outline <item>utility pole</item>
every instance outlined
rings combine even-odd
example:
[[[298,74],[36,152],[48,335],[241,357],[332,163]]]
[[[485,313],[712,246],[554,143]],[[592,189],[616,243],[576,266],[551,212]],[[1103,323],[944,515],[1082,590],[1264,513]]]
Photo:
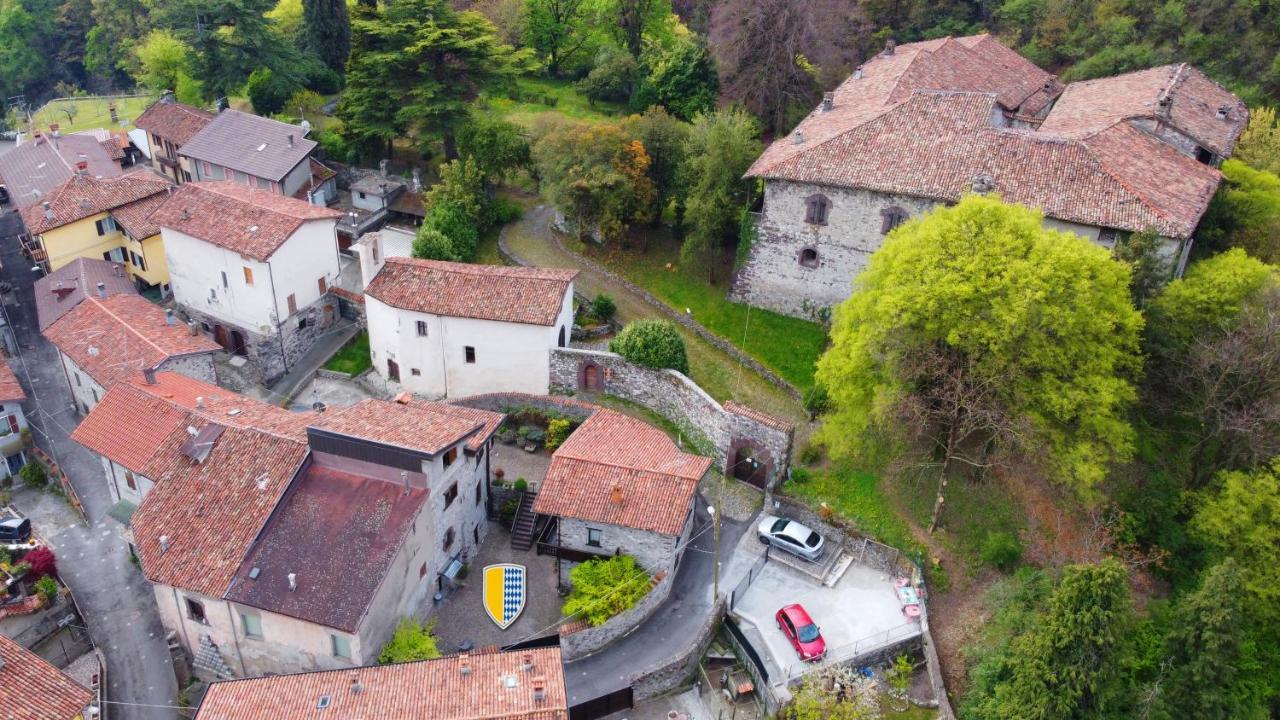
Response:
[[[718,588],[718,584],[720,568],[720,517],[713,506],[708,506],[707,511],[712,519],[713,525],[714,547],[713,590],[713,605],[718,599],[719,595]]]

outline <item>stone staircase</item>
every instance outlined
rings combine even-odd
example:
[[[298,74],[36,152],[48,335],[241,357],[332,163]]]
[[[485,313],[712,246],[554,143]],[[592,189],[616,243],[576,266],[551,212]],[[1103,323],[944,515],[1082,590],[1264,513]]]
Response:
[[[525,491],[521,496],[513,523],[511,541],[512,548],[521,551],[527,551],[533,546],[536,521],[536,515],[532,509],[537,496],[535,493]]]
[[[820,560],[816,562],[808,561],[781,550],[774,549],[770,553],[770,561],[786,566],[828,587],[834,586],[853,563],[856,557],[843,545],[837,545],[829,548]]]

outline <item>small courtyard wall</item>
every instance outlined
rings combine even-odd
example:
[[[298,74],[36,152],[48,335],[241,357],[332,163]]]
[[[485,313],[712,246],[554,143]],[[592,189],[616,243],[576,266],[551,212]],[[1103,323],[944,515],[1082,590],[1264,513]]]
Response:
[[[633,607],[610,619],[600,626],[588,628],[560,636],[562,657],[566,662],[580,658],[598,651],[650,619],[669,596],[675,581],[675,573],[668,572],[659,583]]]
[[[723,620],[726,610],[726,603],[722,596],[707,615],[698,631],[680,651],[668,659],[632,674],[629,679],[632,687],[634,702],[642,702],[682,686],[693,676],[698,664]]]
[[[731,402],[720,404],[686,376],[674,370],[656,370],[632,363],[616,353],[569,348],[556,348],[551,355],[551,387],[553,392],[601,392],[635,402],[665,417],[675,425],[698,452],[714,456],[721,471],[728,475],[740,450],[749,449],[750,454],[766,464],[768,483],[774,485],[779,475],[789,466],[794,430],[790,424],[762,413]]]

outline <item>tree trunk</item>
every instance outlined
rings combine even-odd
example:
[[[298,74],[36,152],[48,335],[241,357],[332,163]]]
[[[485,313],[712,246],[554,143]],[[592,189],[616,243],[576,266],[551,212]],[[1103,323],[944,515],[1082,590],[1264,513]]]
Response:
[[[944,458],[941,469],[935,503],[927,533],[932,535],[939,524],[945,501],[944,496],[947,480],[959,419],[960,412],[958,410],[948,430],[947,439],[944,450]]]
[[[458,159],[458,154],[456,140],[453,133],[449,132],[444,137],[443,141],[446,161],[450,161]]]

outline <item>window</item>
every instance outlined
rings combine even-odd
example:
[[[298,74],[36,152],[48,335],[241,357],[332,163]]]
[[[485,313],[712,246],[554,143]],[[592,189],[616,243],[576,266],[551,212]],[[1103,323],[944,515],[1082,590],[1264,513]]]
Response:
[[[826,196],[819,194],[815,194],[806,198],[806,211],[805,222],[817,225],[826,225],[831,204],[831,202]]]
[[[819,265],[819,257],[816,249],[812,248],[805,248],[801,250],[799,258],[800,265],[809,268],[817,268]]]
[[[82,385],[82,381],[81,376],[77,373],[73,373],[73,374],[75,378],[77,387],[83,386]]]
[[[426,562],[423,562],[420,567],[419,572],[419,579],[424,578],[427,572],[427,566]]]
[[[458,494],[457,484],[455,483],[448,488],[444,495],[445,508],[447,509],[456,499]]]
[[[290,315],[297,313],[297,307],[296,298],[295,294],[290,294],[287,299],[288,311]]]
[[[882,226],[881,233],[886,235],[909,218],[908,212],[899,207],[894,206],[881,211],[882,219]]]
[[[475,498],[474,505],[479,506],[482,500],[483,490],[483,481],[477,481],[475,492]]]
[[[416,368],[412,368],[410,369],[412,377],[413,376],[421,376],[421,372],[420,369]]]
[[[254,277],[252,268],[246,266],[242,268],[243,272],[244,281],[247,286],[254,286]]]
[[[319,277],[317,283],[318,289],[321,296],[327,292],[327,285],[325,277]]]
[[[416,323],[416,330],[417,336],[422,337],[428,337],[428,327],[427,322],[419,319]]]
[[[236,182],[248,184],[250,179],[248,175],[241,171],[234,171],[234,177]]]
[[[366,194],[363,192],[358,192],[358,195],[359,199],[366,199]]]
[[[154,144],[158,146],[163,145],[163,142],[159,135],[153,133],[152,137],[154,140]]]
[[[254,638],[261,639],[263,635],[261,619],[260,615],[255,613],[241,612],[240,617],[244,636],[248,638]]]
[[[19,433],[19,424],[16,414],[10,414],[6,416],[6,420],[9,433]]]
[[[205,179],[212,177],[212,171],[211,164],[206,161],[202,161],[202,173]]]
[[[127,486],[132,490],[136,491],[137,489],[136,480],[134,474],[126,469],[125,474],[125,478]]]
[[[97,234],[100,236],[106,235],[113,232],[117,232],[119,228],[114,218],[110,216],[108,216],[100,220],[96,221]]]
[[[332,633],[330,636],[331,640],[332,653],[334,657],[350,660],[352,656],[351,653],[349,637],[341,636]]]
[[[225,288],[229,288],[229,282],[227,274],[224,270],[221,273],[222,286]]]
[[[131,251],[130,253],[132,264],[136,267],[145,272],[147,269],[145,259],[142,255]]]
[[[266,179],[262,178],[257,178],[256,181],[257,186],[259,189],[270,190],[272,187],[272,182]]]
[[[450,527],[446,532],[443,544],[443,550],[446,552],[450,551],[455,539],[456,534],[454,528]]]
[[[203,603],[197,600],[187,597],[185,601],[187,617],[191,620],[201,624],[208,624]]]
[[[465,346],[464,350],[465,356],[465,362],[473,365],[476,361],[476,357],[475,348],[472,346]]]
[[[1202,147],[1198,147],[1196,151],[1196,159],[1203,164],[1211,165],[1213,164],[1214,156],[1212,152]]]
[[[602,535],[601,529],[589,528],[588,529],[587,545],[591,547],[601,547]]]
[[[452,447],[443,455],[443,463],[445,468],[447,468],[456,460],[458,451],[456,447]]]
[[[124,263],[126,256],[123,248],[114,248],[109,251],[103,253],[104,260],[115,263]]]
[[[217,301],[217,293],[215,288],[210,288],[209,295],[209,299],[212,301]]]

